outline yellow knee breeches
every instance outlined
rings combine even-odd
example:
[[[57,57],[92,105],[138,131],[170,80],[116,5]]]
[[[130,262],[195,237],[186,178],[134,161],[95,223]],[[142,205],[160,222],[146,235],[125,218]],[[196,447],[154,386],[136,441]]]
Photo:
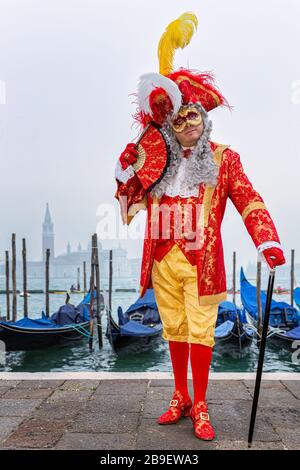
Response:
[[[160,315],[163,325],[163,339],[168,340],[194,343],[198,343],[212,347],[214,346],[214,333],[218,310],[218,303],[211,305],[200,306],[198,300],[197,277],[197,267],[190,264],[176,243],[163,259],[159,262],[154,260],[151,276],[157,304]]]

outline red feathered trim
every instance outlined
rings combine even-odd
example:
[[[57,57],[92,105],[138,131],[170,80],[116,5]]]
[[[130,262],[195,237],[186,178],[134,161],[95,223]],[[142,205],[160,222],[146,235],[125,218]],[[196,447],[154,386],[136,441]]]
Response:
[[[152,113],[152,117],[142,112],[138,109],[134,116],[133,116],[135,121],[144,128],[150,121],[153,121],[160,125],[163,124],[168,114],[173,111],[173,106],[171,100],[163,88],[155,88],[151,93],[149,97],[149,103]]]
[[[157,88],[152,91],[149,98],[149,102],[153,117],[153,120],[160,125],[163,124],[168,114],[173,110],[173,106],[171,101],[166,91],[162,88]]]
[[[208,112],[218,106],[225,106],[232,110],[232,108],[224,97],[216,87],[213,72],[201,72],[184,69],[182,68],[175,72],[168,75],[168,77],[178,85],[183,95],[183,100],[185,104],[199,101]]]

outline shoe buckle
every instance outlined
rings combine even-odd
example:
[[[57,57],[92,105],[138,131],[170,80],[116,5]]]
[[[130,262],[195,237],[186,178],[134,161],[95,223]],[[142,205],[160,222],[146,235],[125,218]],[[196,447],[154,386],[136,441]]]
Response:
[[[170,405],[168,406],[178,406],[178,400],[174,399],[173,398],[170,402]]]
[[[200,419],[205,421],[209,421],[210,420],[209,415],[207,412],[200,412],[199,415]]]

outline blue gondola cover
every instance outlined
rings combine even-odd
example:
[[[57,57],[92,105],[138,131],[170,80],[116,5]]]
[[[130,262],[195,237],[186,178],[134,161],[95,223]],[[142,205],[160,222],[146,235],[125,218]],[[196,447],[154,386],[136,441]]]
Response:
[[[270,318],[270,326],[277,327],[281,325],[286,321],[291,324],[298,325],[300,321],[300,314],[298,310],[285,302],[279,302],[272,299],[271,303]],[[257,319],[257,312],[256,287],[249,283],[244,273],[243,268],[241,268],[240,274],[241,296],[242,302],[245,308],[253,318]],[[262,311],[264,316],[265,305],[266,303],[266,294],[261,291],[260,298],[261,296]]]

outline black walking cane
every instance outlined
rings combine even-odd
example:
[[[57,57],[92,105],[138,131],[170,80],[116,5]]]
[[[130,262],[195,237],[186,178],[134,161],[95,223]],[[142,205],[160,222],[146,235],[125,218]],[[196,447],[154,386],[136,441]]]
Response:
[[[268,286],[266,303],[265,308],[263,326],[261,339],[259,352],[259,356],[256,377],[253,401],[251,415],[249,430],[248,439],[248,447],[251,447],[256,417],[257,408],[259,396],[263,366],[265,351],[266,342],[268,330],[271,303],[273,291],[275,275],[275,268],[271,268],[269,275]]]

